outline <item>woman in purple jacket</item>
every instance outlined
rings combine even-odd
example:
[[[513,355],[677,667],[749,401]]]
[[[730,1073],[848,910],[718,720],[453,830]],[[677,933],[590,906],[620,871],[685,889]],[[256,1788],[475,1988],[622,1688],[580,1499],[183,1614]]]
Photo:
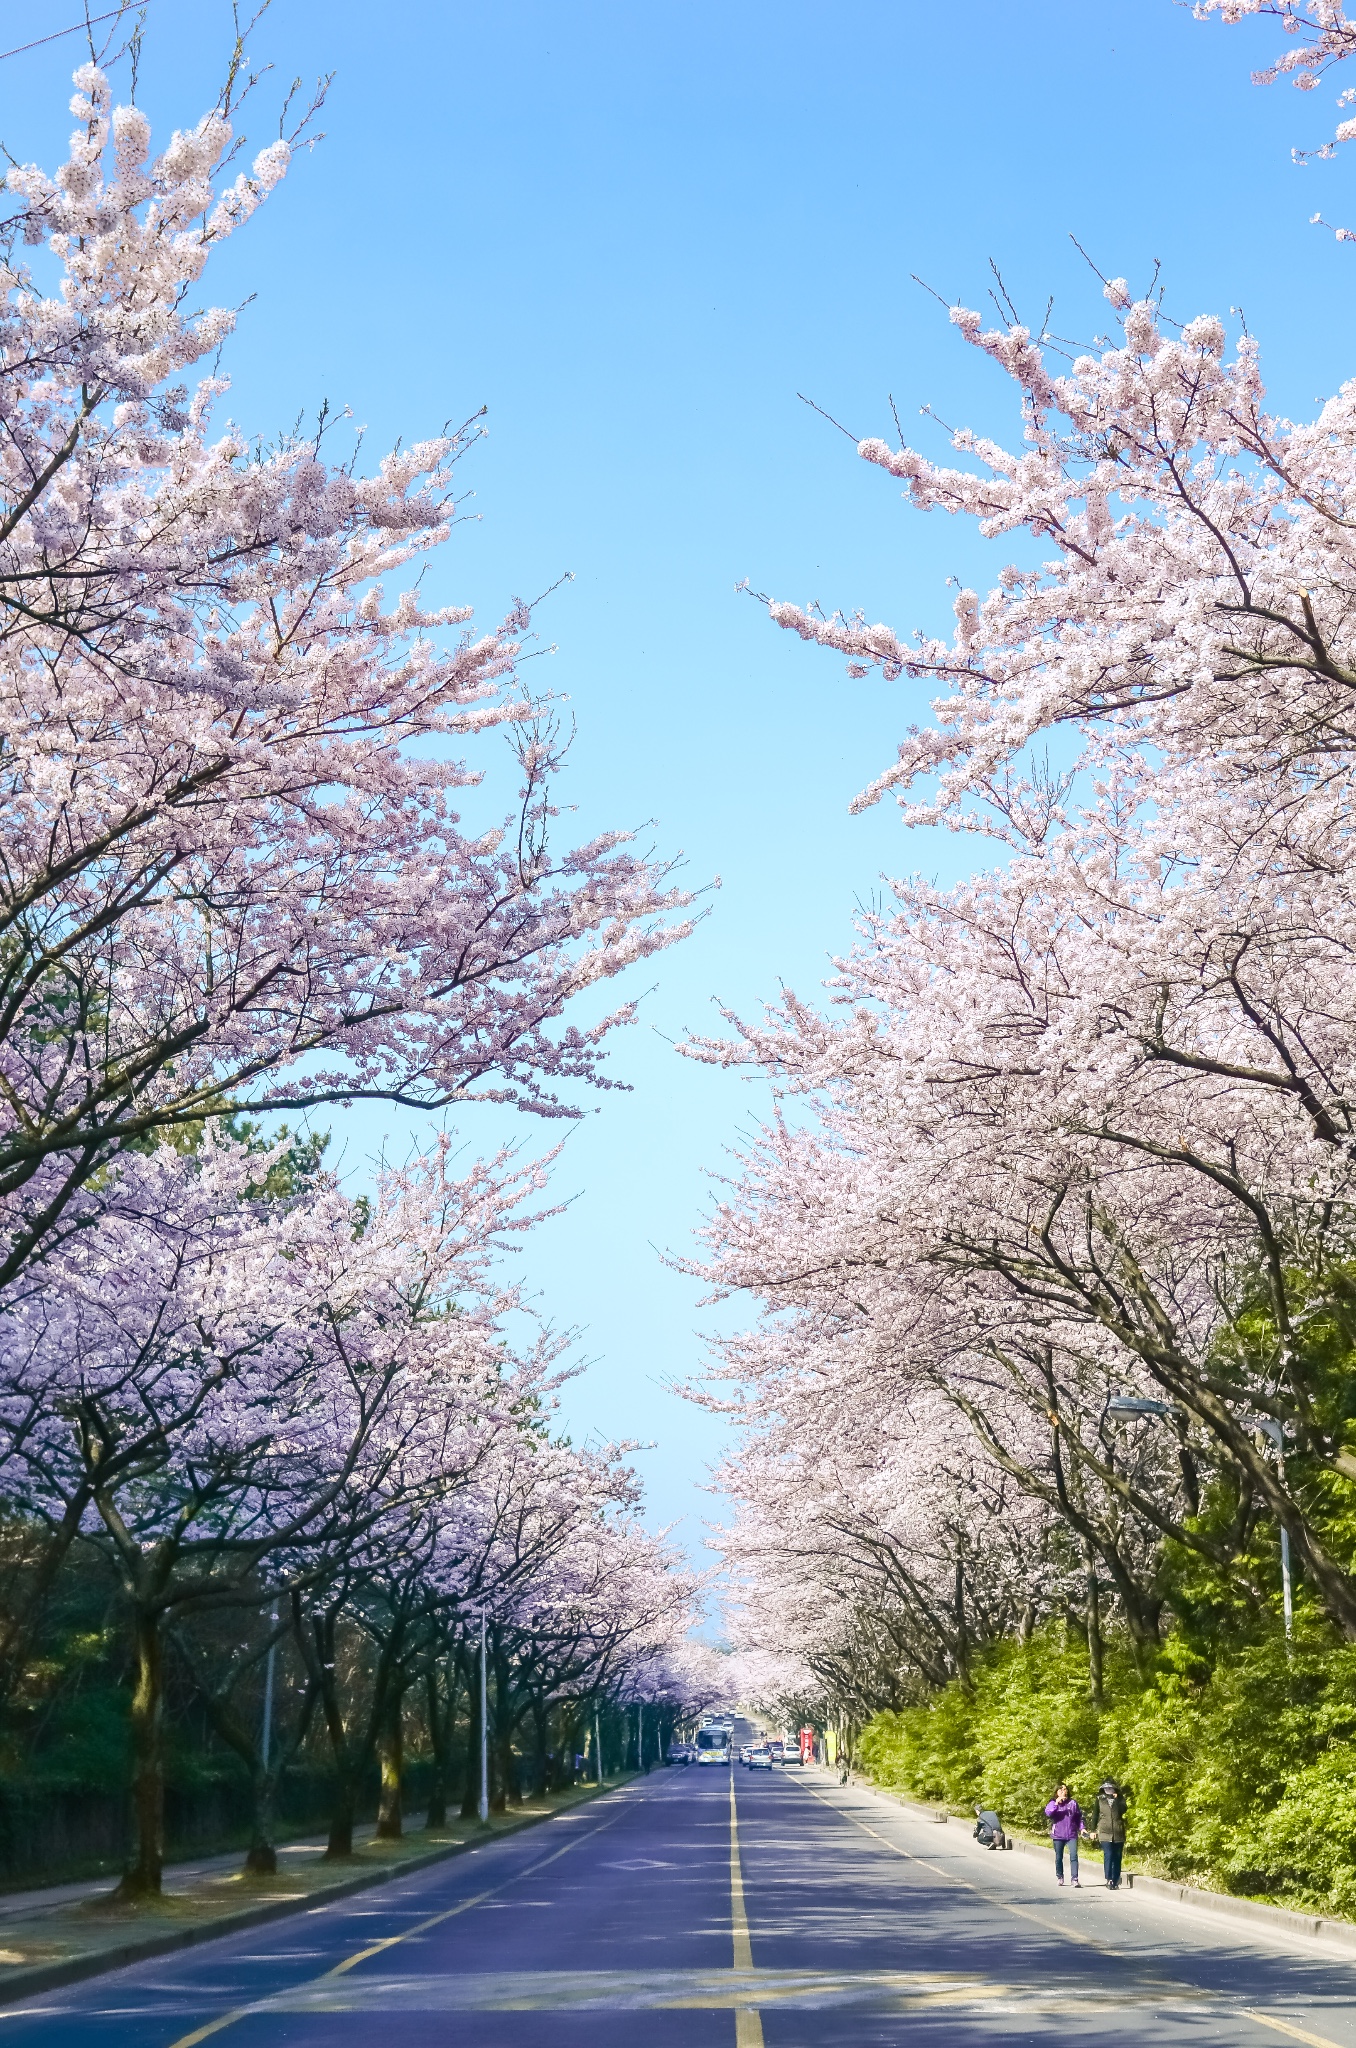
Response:
[[[1057,1880],[1061,1886],[1064,1882],[1064,1851],[1068,1846],[1071,1884],[1080,1889],[1078,1870],[1078,1847],[1082,1824],[1081,1808],[1070,1793],[1067,1784],[1059,1784],[1054,1797],[1045,1807],[1046,1817],[1052,1821],[1051,1832],[1054,1845]]]

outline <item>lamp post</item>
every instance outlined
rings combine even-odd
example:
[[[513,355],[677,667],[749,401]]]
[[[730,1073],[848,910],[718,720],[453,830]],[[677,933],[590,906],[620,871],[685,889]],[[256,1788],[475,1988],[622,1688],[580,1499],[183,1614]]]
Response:
[[[594,1724],[596,1775],[597,1783],[600,1789],[603,1783],[603,1769],[601,1749],[600,1723],[599,1710],[595,1705]]]
[[[1106,1412],[1115,1414],[1166,1417],[1176,1412],[1173,1404],[1151,1398],[1118,1396],[1107,1400]],[[1283,1520],[1280,1524],[1280,1548],[1283,1594],[1284,1632],[1288,1643],[1291,1638],[1293,1625],[1293,1597],[1289,1532]],[[1273,1443],[1277,1453],[1278,1469],[1282,1477],[1284,1473],[1284,1426],[1273,1418],[1249,1415],[1239,1418]]]
[[[267,1775],[270,1762],[276,1654],[276,1633],[278,1622],[278,1610],[275,1602],[270,1615],[270,1625],[275,1637],[269,1644],[266,1662],[261,1748],[263,1772]]]
[[[478,1817],[481,1824],[487,1824],[489,1815],[488,1738],[487,1727],[487,1639],[486,1618],[483,1610],[480,1619],[480,1659],[479,1682],[480,1736],[480,1782],[478,1806]]]
[[[1283,1521],[1280,1526],[1280,1546],[1283,1588],[1284,1630],[1288,1642],[1291,1637],[1293,1612],[1289,1530]],[[1284,1426],[1274,1419],[1254,1416],[1247,1418],[1258,1432],[1268,1438],[1276,1449],[1279,1477],[1284,1478]]]

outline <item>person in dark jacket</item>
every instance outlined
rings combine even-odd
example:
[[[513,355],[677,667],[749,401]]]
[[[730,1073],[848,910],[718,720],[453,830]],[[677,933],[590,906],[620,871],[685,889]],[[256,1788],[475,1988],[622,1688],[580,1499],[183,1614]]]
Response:
[[[1051,1834],[1054,1844],[1057,1881],[1064,1885],[1064,1855],[1067,1846],[1069,1856],[1070,1880],[1073,1887],[1080,1888],[1078,1854],[1079,1839],[1083,1824],[1081,1808],[1070,1793],[1068,1785],[1062,1783],[1057,1787],[1054,1797],[1046,1805],[1045,1814],[1051,1821]]]
[[[1098,1789],[1095,1825],[1095,1833],[1101,1845],[1106,1886],[1110,1889],[1119,1889],[1126,1830],[1125,1823],[1127,1801],[1124,1793],[1114,1779],[1106,1778]]]
[[[973,1837],[981,1846],[993,1850],[1003,1848],[1005,1839],[1000,1817],[995,1810],[976,1806],[975,1810],[977,1818]]]

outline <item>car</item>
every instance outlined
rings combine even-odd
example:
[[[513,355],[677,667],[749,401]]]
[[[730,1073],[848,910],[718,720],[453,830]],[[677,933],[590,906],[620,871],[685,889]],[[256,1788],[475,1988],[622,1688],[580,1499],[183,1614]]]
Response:
[[[771,1748],[766,1744],[756,1744],[749,1750],[748,1761],[750,1769],[772,1769],[773,1759]]]
[[[741,1764],[747,1766],[750,1760],[751,1750],[751,1745],[744,1745],[739,1752],[739,1760]]]
[[[669,1744],[667,1752],[667,1761],[671,1764],[680,1764],[687,1765],[692,1762],[695,1753],[691,1745],[681,1741],[675,1741]]]
[[[783,1746],[783,1763],[788,1765],[803,1766],[805,1759],[799,1744],[787,1742]]]
[[[784,1761],[784,1744],[779,1740],[773,1740],[768,1745],[773,1763]]]

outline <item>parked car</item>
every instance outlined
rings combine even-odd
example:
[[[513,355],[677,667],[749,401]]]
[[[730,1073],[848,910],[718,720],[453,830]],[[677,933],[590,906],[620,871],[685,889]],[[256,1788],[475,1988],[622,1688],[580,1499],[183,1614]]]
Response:
[[[766,1744],[759,1744],[752,1747],[748,1754],[748,1761],[750,1769],[772,1769],[773,1759],[771,1748]]]
[[[798,1743],[785,1743],[783,1747],[783,1755],[782,1760],[784,1764],[802,1766],[805,1760],[800,1747]]]
[[[691,1745],[681,1741],[675,1741],[670,1743],[666,1754],[668,1763],[687,1765],[693,1761],[694,1753]]]

